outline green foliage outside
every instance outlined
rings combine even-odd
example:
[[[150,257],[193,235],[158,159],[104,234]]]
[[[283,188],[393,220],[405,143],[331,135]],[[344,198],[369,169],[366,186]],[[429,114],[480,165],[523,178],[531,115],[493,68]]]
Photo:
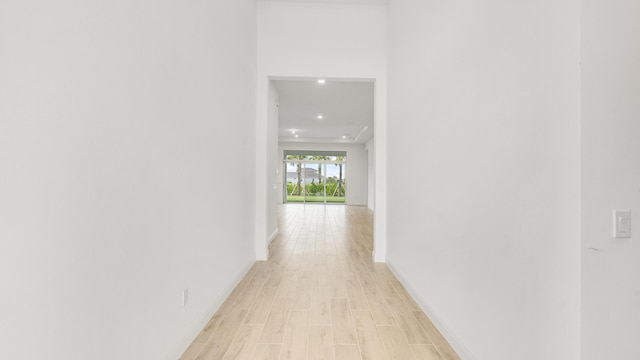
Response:
[[[327,181],[326,187],[327,197],[342,197],[344,198],[346,191],[345,187],[343,185],[339,190],[339,186],[338,181],[330,177]],[[324,193],[324,184],[322,183],[316,184],[314,179],[310,184],[304,185],[305,194],[308,196],[322,196]],[[303,196],[302,191],[298,191],[297,184],[289,182],[287,184],[287,195],[289,196],[293,195],[298,196]],[[341,193],[337,192],[341,191]]]
[[[297,195],[297,184],[289,182],[287,185],[287,202],[324,202],[324,183],[317,184],[314,182],[305,185],[305,197],[303,194]],[[329,181],[326,186],[327,192],[326,202],[331,203],[345,203],[345,188],[342,186],[342,196],[337,196],[338,188],[338,183],[334,179],[333,182]]]

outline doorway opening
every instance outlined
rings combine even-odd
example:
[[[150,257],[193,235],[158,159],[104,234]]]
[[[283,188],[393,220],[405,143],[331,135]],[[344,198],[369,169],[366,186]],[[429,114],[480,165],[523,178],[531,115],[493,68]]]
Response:
[[[369,178],[376,176],[368,165],[368,150],[373,147],[375,110],[375,82],[370,79],[304,78],[275,78],[271,77],[268,95],[269,103],[268,112],[273,119],[270,123],[277,124],[277,145],[278,157],[277,186],[279,193],[277,197],[279,203],[333,204],[369,206]]]
[[[265,82],[259,82],[258,93],[258,108],[265,108],[265,113],[259,111],[257,119],[256,206],[256,259],[268,259],[268,243],[278,235],[278,224],[277,215],[280,204],[335,204],[332,200],[344,201],[343,205],[368,207],[373,212],[375,247],[373,255],[376,261],[384,261],[386,254],[386,223],[385,196],[381,196],[386,189],[386,137],[384,132],[386,121],[386,82],[384,78],[331,78],[284,76],[267,76]],[[343,175],[339,175],[338,159],[323,160],[310,158],[314,151],[325,152],[342,151],[348,154],[348,164],[345,158],[342,165]],[[298,154],[289,154],[306,157],[299,159],[287,159],[283,151],[304,151]],[[336,188],[332,188],[327,177],[336,179]],[[306,189],[306,183],[315,184],[315,189]],[[317,175],[321,175],[322,186],[318,186]],[[298,195],[298,188],[303,199],[292,197]],[[300,177],[297,167],[300,163]],[[334,176],[330,171],[338,171]],[[342,186],[338,188],[340,178]],[[287,168],[287,163],[294,165]]]

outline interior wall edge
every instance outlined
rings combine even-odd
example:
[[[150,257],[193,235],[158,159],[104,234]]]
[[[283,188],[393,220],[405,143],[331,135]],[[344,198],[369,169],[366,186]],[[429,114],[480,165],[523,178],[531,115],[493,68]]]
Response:
[[[271,234],[268,238],[267,240],[267,244],[270,244],[277,236],[279,232],[279,228],[276,228]]]
[[[190,329],[172,348],[168,354],[164,358],[164,360],[172,360],[179,359],[186,350],[193,342],[194,340],[225,301],[231,294],[255,263],[256,259],[251,259],[243,266],[236,276],[233,277],[230,283],[210,307],[199,316],[197,321],[196,321],[189,327]]]
[[[422,297],[414,288],[411,283],[398,267],[395,266],[391,260],[387,259],[386,263],[388,267],[409,293],[442,335],[462,360],[479,360],[479,358],[472,354],[468,348],[448,325],[447,323],[430,304],[427,300]]]

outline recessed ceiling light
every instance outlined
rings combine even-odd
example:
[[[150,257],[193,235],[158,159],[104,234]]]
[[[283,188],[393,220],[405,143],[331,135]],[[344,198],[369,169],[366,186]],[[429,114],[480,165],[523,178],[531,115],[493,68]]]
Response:
[[[317,119],[323,119],[323,115],[322,114],[318,114],[320,115],[317,115]]]
[[[297,134],[294,135],[296,139],[297,138],[300,136]]]
[[[291,134],[295,134],[297,132],[295,130],[291,130]]]
[[[317,80],[318,84],[319,84],[321,85],[326,83],[327,82],[323,79],[319,79]]]
[[[345,139],[347,138],[347,135],[343,135],[342,138]]]

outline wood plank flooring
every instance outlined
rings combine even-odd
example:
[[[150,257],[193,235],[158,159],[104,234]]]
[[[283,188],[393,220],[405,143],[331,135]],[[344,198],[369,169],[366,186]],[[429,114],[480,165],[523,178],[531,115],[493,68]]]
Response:
[[[278,359],[383,360],[461,360],[385,264],[375,263],[371,261],[372,245],[373,213],[365,207],[288,204],[279,207],[279,234],[270,246],[270,260],[255,264],[179,360],[223,359],[228,360]]]

